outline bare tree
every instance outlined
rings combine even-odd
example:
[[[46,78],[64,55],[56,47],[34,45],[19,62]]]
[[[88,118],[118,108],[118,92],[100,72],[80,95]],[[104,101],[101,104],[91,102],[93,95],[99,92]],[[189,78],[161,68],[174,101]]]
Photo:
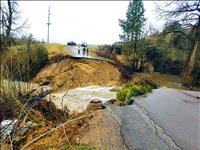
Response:
[[[173,1],[166,3],[166,4],[163,8],[159,7],[156,8],[159,10],[160,16],[165,18],[169,20],[178,21],[182,26],[182,27],[190,29],[190,30],[192,33],[192,43],[193,43],[190,50],[190,53],[187,60],[185,69],[184,70],[182,74],[184,84],[188,82],[191,75],[194,69],[196,56],[200,39],[200,2],[199,0],[196,0],[192,1]]]
[[[1,10],[0,8],[1,26],[1,45],[5,46],[2,48],[4,48],[11,45],[12,40],[12,36],[17,32],[21,31],[24,28],[27,21],[27,20],[25,21],[21,24],[18,23],[19,17],[18,5],[18,1],[16,0],[9,0],[5,1],[1,1],[1,6],[0,4]]]

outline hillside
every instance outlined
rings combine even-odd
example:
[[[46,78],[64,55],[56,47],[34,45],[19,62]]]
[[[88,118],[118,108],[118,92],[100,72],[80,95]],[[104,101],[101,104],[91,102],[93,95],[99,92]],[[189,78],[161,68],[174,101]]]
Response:
[[[46,65],[33,79],[32,81],[43,85],[48,85],[52,86],[54,90],[60,90],[69,88],[69,89],[77,87],[94,85],[107,86],[119,85],[120,84],[124,81],[122,73],[119,70],[115,65],[104,61],[99,60],[72,58],[68,57],[68,58],[62,60],[51,64]]]

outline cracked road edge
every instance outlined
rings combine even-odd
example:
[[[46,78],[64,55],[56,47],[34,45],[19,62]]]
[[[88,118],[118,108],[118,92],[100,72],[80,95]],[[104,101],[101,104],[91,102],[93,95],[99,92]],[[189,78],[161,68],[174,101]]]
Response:
[[[184,149],[179,145],[176,142],[169,134],[167,134],[163,127],[158,123],[151,117],[149,112],[143,107],[139,105],[139,104],[135,102],[133,105],[137,106],[135,107],[134,107],[141,115],[141,116],[144,120],[155,133],[158,137],[159,137],[168,145],[169,149],[176,150],[180,150]]]

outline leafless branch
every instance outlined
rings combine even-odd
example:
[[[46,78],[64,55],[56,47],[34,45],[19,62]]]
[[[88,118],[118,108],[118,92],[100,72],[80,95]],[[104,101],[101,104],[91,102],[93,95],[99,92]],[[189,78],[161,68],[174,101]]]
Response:
[[[70,120],[66,121],[66,122],[60,125],[55,128],[54,128],[49,131],[48,131],[41,135],[35,138],[21,148],[21,150],[23,150],[33,143],[34,142],[38,141],[38,140],[47,135],[60,128],[66,125],[67,124],[68,124],[72,122],[80,119],[85,118],[93,114],[93,113],[88,114],[90,115],[86,115]]]
[[[68,144],[69,144],[72,149],[74,149],[74,148],[71,144],[67,136],[65,128],[65,125],[63,123],[63,128],[64,134]]]

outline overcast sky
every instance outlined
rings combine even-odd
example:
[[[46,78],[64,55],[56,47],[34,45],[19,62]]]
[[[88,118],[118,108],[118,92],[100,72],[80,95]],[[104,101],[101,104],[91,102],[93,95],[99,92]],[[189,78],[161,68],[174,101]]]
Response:
[[[89,44],[111,44],[119,40],[119,34],[123,32],[119,26],[118,19],[125,19],[127,9],[129,1],[20,1],[19,3],[22,19],[28,18],[28,24],[31,26],[26,31],[33,34],[36,39],[46,41],[47,37],[47,25],[48,7],[50,6],[51,10],[51,14],[50,19],[51,23],[50,30],[50,42],[54,43],[53,42],[66,44],[67,42],[72,40],[78,43],[85,42]],[[146,21],[149,22],[157,29],[159,29],[163,26],[164,22],[163,20],[158,20],[157,15],[153,10],[155,9],[154,5],[155,1],[144,1],[145,16],[148,20]]]

